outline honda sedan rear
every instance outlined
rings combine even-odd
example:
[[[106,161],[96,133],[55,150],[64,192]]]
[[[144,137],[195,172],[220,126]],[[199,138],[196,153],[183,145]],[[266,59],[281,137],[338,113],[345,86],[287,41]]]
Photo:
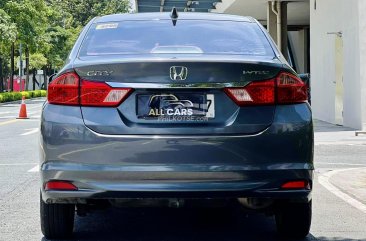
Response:
[[[82,215],[99,205],[125,206],[141,204],[141,199],[147,203],[179,207],[191,202],[216,200],[275,215],[278,230],[282,235],[303,237],[308,234],[311,221],[311,196],[313,172],[313,130],[311,112],[307,99],[307,87],[283,58],[264,28],[254,18],[214,14],[181,13],[172,19],[168,13],[138,14],[110,15],[93,19],[84,29],[75,44],[65,65],[49,85],[48,99],[43,108],[41,127],[41,215],[42,231],[47,238],[62,238],[72,235],[75,213]]]

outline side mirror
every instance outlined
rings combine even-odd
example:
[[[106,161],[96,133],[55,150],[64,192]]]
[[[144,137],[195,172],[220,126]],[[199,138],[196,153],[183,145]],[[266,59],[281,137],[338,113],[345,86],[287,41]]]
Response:
[[[58,73],[55,73],[51,75],[48,79],[48,83],[50,83],[57,74]]]
[[[306,84],[308,93],[308,101],[311,105],[311,84],[310,86],[311,77],[309,73],[302,73],[304,74],[299,74],[299,76],[304,83]]]

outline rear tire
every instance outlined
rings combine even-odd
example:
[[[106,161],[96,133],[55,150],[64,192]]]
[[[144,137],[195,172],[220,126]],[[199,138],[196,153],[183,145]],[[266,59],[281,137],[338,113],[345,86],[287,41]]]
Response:
[[[48,239],[64,239],[70,237],[72,234],[74,225],[75,205],[73,204],[46,204],[41,197],[40,204],[41,228],[43,235]]]
[[[276,212],[275,216],[277,228],[277,232],[283,237],[296,238],[302,238],[306,237],[309,233],[311,224],[312,214],[312,203],[311,201],[307,203],[287,203],[280,206]]]

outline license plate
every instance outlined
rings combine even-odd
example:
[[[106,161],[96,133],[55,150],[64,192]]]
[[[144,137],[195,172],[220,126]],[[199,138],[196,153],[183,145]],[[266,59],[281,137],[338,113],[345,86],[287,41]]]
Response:
[[[137,117],[146,119],[168,117],[185,117],[189,118],[196,117],[202,117],[213,118],[215,117],[214,104],[214,95],[210,94],[184,93],[161,93],[157,94],[141,94],[137,95]]]

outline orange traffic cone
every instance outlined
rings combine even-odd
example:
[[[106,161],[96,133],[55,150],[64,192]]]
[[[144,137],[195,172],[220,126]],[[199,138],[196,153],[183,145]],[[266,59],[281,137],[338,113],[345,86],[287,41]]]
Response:
[[[23,96],[22,99],[20,110],[19,115],[20,116],[16,119],[28,119],[27,114],[26,106],[25,101],[25,96]]]

